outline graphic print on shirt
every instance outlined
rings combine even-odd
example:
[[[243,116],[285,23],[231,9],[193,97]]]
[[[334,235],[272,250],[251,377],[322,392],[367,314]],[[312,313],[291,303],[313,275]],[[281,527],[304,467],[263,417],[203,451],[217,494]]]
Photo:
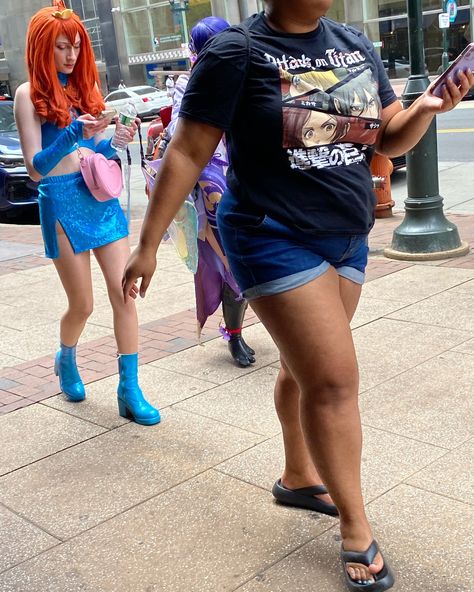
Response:
[[[312,168],[326,168],[351,165],[365,160],[367,148],[375,144],[381,122],[380,119],[382,108],[378,92],[378,85],[370,68],[365,65],[351,70],[344,68],[322,71],[311,70],[295,74],[280,67],[283,121],[283,147],[287,150],[292,168],[304,170]]]

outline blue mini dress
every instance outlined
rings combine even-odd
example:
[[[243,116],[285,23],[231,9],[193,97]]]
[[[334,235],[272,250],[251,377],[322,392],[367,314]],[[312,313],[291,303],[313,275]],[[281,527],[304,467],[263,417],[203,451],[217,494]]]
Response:
[[[60,224],[68,238],[75,253],[79,253],[105,245],[128,236],[128,224],[117,197],[101,203],[95,199],[87,187],[80,172],[69,174],[42,178],[39,184],[39,205],[40,219],[46,257],[54,259],[60,256],[58,245],[56,224]],[[50,145],[63,130],[46,121],[41,127],[43,149]],[[92,138],[87,140],[78,141],[78,147],[85,147],[95,151],[95,142]],[[70,152],[74,151],[77,147],[73,147]]]

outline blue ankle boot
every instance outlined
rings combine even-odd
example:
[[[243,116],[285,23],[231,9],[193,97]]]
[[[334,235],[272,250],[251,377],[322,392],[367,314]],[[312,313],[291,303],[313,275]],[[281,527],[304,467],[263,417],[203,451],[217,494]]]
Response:
[[[75,402],[83,401],[86,397],[85,389],[77,368],[76,361],[76,346],[70,347],[60,344],[60,350],[56,353],[54,370],[55,374],[59,377],[60,387],[62,391],[70,401]]]
[[[121,417],[129,418],[141,425],[154,425],[160,422],[161,417],[159,411],[146,401],[138,384],[138,353],[133,354],[119,354],[118,360],[119,366],[119,384],[117,392],[119,413]]]

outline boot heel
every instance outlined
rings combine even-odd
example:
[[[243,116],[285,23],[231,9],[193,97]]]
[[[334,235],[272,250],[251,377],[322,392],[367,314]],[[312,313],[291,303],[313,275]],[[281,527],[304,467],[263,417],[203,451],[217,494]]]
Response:
[[[119,415],[124,418],[129,419],[133,419],[133,417],[127,406],[124,401],[119,398],[118,399],[118,405]]]

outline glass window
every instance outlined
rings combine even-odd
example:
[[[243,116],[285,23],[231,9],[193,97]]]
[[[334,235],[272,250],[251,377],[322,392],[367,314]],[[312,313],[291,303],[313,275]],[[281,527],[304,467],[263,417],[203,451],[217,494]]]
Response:
[[[433,10],[442,9],[443,7],[443,2],[446,2],[446,0],[423,0],[423,10]],[[470,0],[456,0],[458,7],[461,6],[469,6],[470,4]]]
[[[407,21],[406,17],[387,21],[374,22],[367,25],[367,34],[369,38],[377,47],[382,59],[386,71],[390,78],[407,78],[410,74]]]
[[[332,5],[327,14],[328,17],[336,21],[341,23],[346,22],[345,8],[344,4],[344,0],[334,0]]]
[[[146,10],[139,10],[141,11],[127,12],[123,13],[123,18],[125,35],[127,42],[127,47],[129,55],[133,55],[153,51],[152,38],[149,26],[148,11]]]
[[[186,14],[186,18],[188,31],[190,31],[199,20],[208,16],[212,16],[212,10],[210,1],[206,0],[190,0],[188,12]]]
[[[83,18],[85,19],[94,18],[98,15],[96,15],[95,4],[95,0],[82,0],[84,16]]]
[[[380,53],[386,70],[391,78],[406,78],[410,75],[409,60],[409,46],[407,22],[406,18],[396,18],[375,22],[367,23],[366,30],[369,38],[375,45]],[[430,75],[436,75],[440,73],[443,50],[443,35],[438,22],[438,13],[423,15],[425,58],[426,69]],[[471,40],[470,9],[460,9],[456,21],[447,31],[447,48],[449,59],[453,60]]]
[[[407,7],[406,0],[365,0],[365,16],[366,20],[370,20],[380,18],[403,15],[407,13]]]
[[[120,5],[121,3],[121,9],[124,10],[142,7],[145,7],[147,4],[147,0],[121,0]]]
[[[157,92],[156,88],[149,86],[145,87],[142,87],[134,90],[135,94],[140,96],[145,95],[153,94]]]
[[[181,25],[180,13],[173,13],[168,2],[167,5],[154,8],[150,10],[151,21],[152,25],[152,35],[154,43],[154,50],[158,51],[162,50],[173,49],[179,47],[183,41]]]
[[[119,92],[114,92],[107,96],[107,100],[110,101],[122,100],[130,98],[129,94],[122,91],[117,91]]]

